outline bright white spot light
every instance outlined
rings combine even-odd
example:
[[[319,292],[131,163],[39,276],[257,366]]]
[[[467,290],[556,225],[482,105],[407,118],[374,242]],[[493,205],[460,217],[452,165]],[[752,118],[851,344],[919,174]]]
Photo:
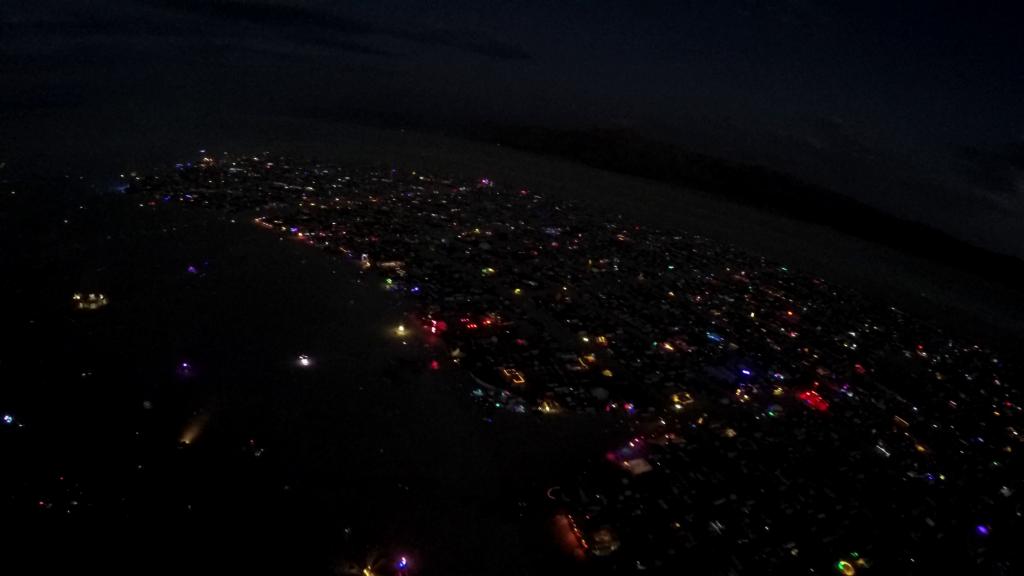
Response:
[[[305,355],[300,355],[298,358],[298,364],[303,367],[307,367],[311,366],[312,362],[309,356]]]

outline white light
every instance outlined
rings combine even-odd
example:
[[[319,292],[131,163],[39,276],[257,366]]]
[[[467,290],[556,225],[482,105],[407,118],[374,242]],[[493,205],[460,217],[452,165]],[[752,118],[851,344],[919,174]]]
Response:
[[[298,358],[298,364],[303,367],[309,367],[312,363],[311,359],[306,355],[300,355]]]

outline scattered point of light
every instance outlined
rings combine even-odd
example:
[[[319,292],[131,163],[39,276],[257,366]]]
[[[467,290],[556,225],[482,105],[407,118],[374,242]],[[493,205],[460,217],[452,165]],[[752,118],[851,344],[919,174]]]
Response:
[[[202,433],[209,420],[209,414],[205,413],[200,413],[187,422],[179,439],[180,443],[184,445],[189,445],[194,443]]]
[[[7,414],[3,415],[2,419],[5,424],[10,425],[14,423],[14,418],[10,414]]]
[[[401,570],[403,570],[407,568],[409,563],[408,562],[407,558],[405,556],[401,556],[396,564],[397,568]]]

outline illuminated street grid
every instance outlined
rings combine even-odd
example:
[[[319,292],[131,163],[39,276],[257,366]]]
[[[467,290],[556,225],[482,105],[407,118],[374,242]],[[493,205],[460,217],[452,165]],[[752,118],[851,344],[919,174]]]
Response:
[[[487,179],[453,180],[431,174],[384,169],[351,169],[268,157],[236,158],[224,156],[180,165],[168,173],[132,176],[131,188],[142,204],[185,203],[247,215],[259,226],[349,259],[366,280],[394,294],[409,310],[406,324],[384,327],[398,340],[424,345],[434,355],[424,369],[465,371],[477,383],[469,392],[492,408],[556,419],[568,411],[617,420],[633,437],[619,446],[595,447],[595,464],[547,493],[567,551],[598,568],[629,569],[703,566],[701,573],[933,573],[942,568],[961,573],[1010,574],[1022,567],[1016,542],[1021,522],[1022,401],[1010,368],[990,349],[956,339],[880,303],[704,237],[644,227],[572,202],[550,199],[537,191],[506,188]]]

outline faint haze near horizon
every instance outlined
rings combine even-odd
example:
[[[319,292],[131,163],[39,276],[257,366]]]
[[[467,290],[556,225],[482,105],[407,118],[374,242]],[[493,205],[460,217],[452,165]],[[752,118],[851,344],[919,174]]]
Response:
[[[434,6],[395,0],[346,6],[310,0],[163,0],[71,2],[44,1],[0,6],[0,71],[6,83],[0,98],[0,125],[5,135],[0,153],[8,163],[54,160],[90,164],[164,153],[167,158],[215,141],[272,149],[277,141],[300,141],[309,122],[367,122],[427,131],[471,132],[480,127],[536,125],[557,128],[616,127],[732,160],[761,164],[824,185],[892,213],[930,224],[974,244],[1024,258],[1024,81],[1016,62],[1024,47],[1011,7],[972,6],[968,12],[923,2],[859,4],[825,9],[808,2],[632,3],[452,2]]]

